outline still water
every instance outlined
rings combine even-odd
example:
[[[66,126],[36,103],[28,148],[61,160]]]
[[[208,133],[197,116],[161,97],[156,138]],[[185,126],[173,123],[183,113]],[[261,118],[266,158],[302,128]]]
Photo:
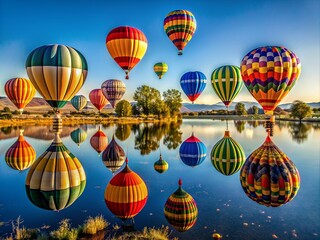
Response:
[[[141,229],[145,226],[154,226],[169,225],[164,216],[164,205],[169,196],[178,189],[178,179],[182,179],[182,186],[196,201],[199,213],[195,225],[188,231],[180,233],[170,226],[173,231],[171,237],[176,236],[180,239],[211,239],[214,232],[220,233],[224,239],[272,239],[276,236],[280,239],[320,239],[320,214],[319,210],[320,194],[320,166],[320,133],[319,124],[298,124],[286,122],[276,122],[273,141],[295,164],[301,176],[301,185],[296,197],[288,203],[277,208],[268,207],[258,204],[246,196],[239,181],[239,172],[227,177],[220,173],[213,167],[210,158],[211,149],[223,137],[227,122],[208,120],[189,120],[179,123],[127,125],[86,125],[70,127],[64,127],[61,137],[62,143],[80,160],[86,175],[86,184],[83,193],[68,207],[59,211],[45,210],[34,205],[27,196],[25,184],[29,169],[22,171],[14,170],[6,164],[5,155],[8,148],[17,140],[19,133],[18,129],[4,128],[0,131],[0,221],[5,223],[0,229],[0,237],[11,232],[10,222],[20,216],[24,221],[23,225],[28,228],[39,228],[45,225],[55,230],[59,221],[68,217],[75,228],[90,216],[103,215],[109,222],[121,225],[121,221],[110,212],[105,204],[104,193],[106,187],[113,176],[112,172],[104,166],[101,156],[90,146],[90,140],[100,127],[110,142],[114,133],[116,142],[122,147],[128,157],[130,168],[144,180],[148,190],[148,197],[146,205],[138,215],[134,217],[136,229]],[[230,135],[243,147],[246,157],[256,149],[261,146],[267,136],[262,122],[253,121],[229,121]],[[179,146],[193,134],[203,142],[207,150],[207,156],[201,164],[191,167],[183,163],[179,155]],[[49,127],[37,126],[24,128],[24,138],[35,150],[38,158],[49,147],[53,139],[53,135]],[[169,164],[169,169],[161,175],[154,170],[154,163],[159,159],[160,151],[164,160]],[[83,139],[77,139],[72,132],[80,126]]]

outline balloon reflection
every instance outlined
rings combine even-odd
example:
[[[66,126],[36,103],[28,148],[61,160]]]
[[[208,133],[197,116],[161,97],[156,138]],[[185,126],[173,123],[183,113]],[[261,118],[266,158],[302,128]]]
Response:
[[[36,161],[29,170],[26,180],[26,190],[28,198],[33,204],[42,209],[58,211],[68,207],[76,201],[83,192],[86,184],[86,176],[83,168],[80,162],[66,147],[61,140],[58,133],[52,143],[48,148]]]
[[[20,134],[17,140],[7,151],[5,155],[5,160],[8,166],[15,170],[17,170],[22,171],[28,168],[32,165],[36,158],[36,153],[34,149],[24,138],[23,134],[23,130],[20,130]]]
[[[192,228],[195,223],[197,219],[198,213],[197,205],[195,201],[192,196],[182,189],[182,183],[181,178],[178,183],[179,185],[178,189],[168,198],[165,204],[164,209],[164,215],[167,220],[174,228],[180,232],[184,232]]]
[[[169,167],[168,163],[164,160],[162,159],[162,155],[160,154],[159,160],[154,163],[154,167],[155,171],[157,171],[159,173],[163,173],[167,171]]]
[[[180,157],[184,164],[193,167],[200,165],[205,159],[207,155],[207,150],[203,142],[201,142],[192,132],[192,135],[182,143],[180,147],[179,152]]]
[[[99,130],[90,138],[90,143],[93,149],[95,149],[98,153],[100,157],[100,153],[105,150],[108,144],[108,139],[106,135],[101,130],[99,126]]]
[[[231,175],[239,171],[243,164],[244,164],[245,158],[245,154],[243,149],[241,145],[237,142],[230,136],[230,131],[226,130],[223,138],[216,143],[212,149],[211,154],[211,161],[216,170],[221,173],[225,175]]]
[[[77,128],[77,129],[71,132],[70,134],[71,138],[78,146],[79,148],[80,146],[80,144],[86,140],[87,136],[87,132],[81,128]]]
[[[298,170],[295,165],[272,141],[269,135],[268,135],[263,145],[250,154],[243,166],[240,172],[240,179],[242,187],[247,196],[258,203],[267,206],[278,207],[292,200],[296,195],[300,187],[300,178]]]
[[[125,159],[125,153],[123,149],[122,149],[120,145],[118,145],[114,137],[115,136],[113,136],[111,141],[107,147],[103,152],[102,157],[103,164],[114,174],[117,170],[119,170],[124,163]]]
[[[142,178],[136,173],[129,168],[128,163],[128,159],[126,159],[126,164],[122,171],[115,175],[110,181],[105,190],[104,196],[105,202],[109,210],[115,215],[123,221],[131,219],[139,213],[144,207],[147,201],[148,195],[148,190],[146,185]]]
[[[293,140],[300,144],[301,144],[308,139],[308,135],[312,127],[311,125],[303,124],[305,123],[300,123],[290,122],[288,125],[290,136],[291,134],[292,140]]]

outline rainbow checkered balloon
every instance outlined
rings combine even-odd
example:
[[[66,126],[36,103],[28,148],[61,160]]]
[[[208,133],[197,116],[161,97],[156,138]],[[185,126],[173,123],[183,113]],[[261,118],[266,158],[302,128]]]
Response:
[[[243,59],[241,65],[241,74],[245,85],[254,98],[260,103],[266,114],[273,114],[273,111],[284,97],[287,95],[294,85],[300,74],[301,70],[301,64],[299,58],[291,51],[284,47],[270,46],[256,48],[249,52]]]

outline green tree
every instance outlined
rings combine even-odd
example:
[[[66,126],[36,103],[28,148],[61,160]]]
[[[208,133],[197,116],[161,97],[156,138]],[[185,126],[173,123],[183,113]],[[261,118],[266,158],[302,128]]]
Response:
[[[169,89],[163,93],[163,99],[165,103],[168,107],[170,111],[170,115],[172,116],[176,116],[179,112],[180,114],[180,109],[182,106],[182,101],[181,92],[175,89]]]
[[[291,117],[296,118],[298,118],[301,124],[301,120],[304,118],[312,115],[312,110],[310,106],[309,106],[304,102],[297,100],[295,100],[290,109],[291,111]]]
[[[132,115],[132,107],[130,103],[126,100],[122,100],[118,102],[115,109],[116,114],[120,117],[128,117]]]
[[[158,103],[157,102],[161,101],[161,97],[160,93],[157,89],[150,87],[146,85],[141,85],[143,86],[138,87],[134,94],[133,99],[137,102],[137,106],[138,108],[140,107],[142,111],[142,113],[148,115],[153,113],[152,110],[153,110],[157,107],[154,106]]]
[[[245,105],[242,103],[237,103],[235,107],[235,111],[237,115],[246,115],[247,113],[246,108],[245,110]]]
[[[9,107],[4,107],[3,110],[5,112],[11,112]]]
[[[170,111],[168,107],[165,103],[165,102],[161,100],[152,105],[152,107],[151,112],[156,115],[157,115],[160,120],[160,117],[168,117],[170,113]]]

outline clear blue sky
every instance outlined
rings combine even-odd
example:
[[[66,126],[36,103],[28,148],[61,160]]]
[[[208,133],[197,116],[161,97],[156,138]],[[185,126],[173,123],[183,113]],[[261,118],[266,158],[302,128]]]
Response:
[[[320,101],[320,48],[320,23],[320,5],[318,0],[274,0],[266,1],[252,0],[244,1],[198,0],[177,0],[147,1],[149,0],[91,1],[85,0],[71,1],[35,0],[31,1],[19,0],[0,0],[0,86],[0,96],[5,96],[3,86],[8,79],[15,77],[23,77],[28,78],[24,67],[27,56],[34,49],[40,46],[54,43],[67,45],[77,49],[85,56],[89,68],[87,80],[78,94],[84,94],[87,98],[91,89],[100,87],[103,81],[113,78],[124,81],[127,87],[127,92],[123,97],[131,102],[133,93],[138,86],[145,84],[156,88],[161,92],[173,87],[181,91],[179,81],[181,76],[188,71],[202,71],[210,79],[212,71],[219,66],[227,64],[239,65],[244,55],[254,48],[266,45],[282,45],[293,51],[300,59],[302,63],[302,73],[295,86],[282,103],[291,102],[298,99],[307,102]],[[110,30],[121,25],[126,25],[138,28],[144,32],[148,40],[148,49],[145,56],[130,73],[130,80],[125,80],[123,71],[110,56],[105,46],[105,38]],[[163,20],[168,12],[178,9],[185,9],[191,11],[197,20],[197,29],[193,38],[186,47],[183,56],[177,56],[177,50],[163,31]],[[220,101],[213,91],[209,80],[207,87],[196,103],[214,104]],[[162,80],[159,80],[153,71],[153,64],[160,61],[168,62],[169,70]],[[245,86],[234,101],[254,101]],[[183,94],[184,101],[189,102],[188,98]]]

